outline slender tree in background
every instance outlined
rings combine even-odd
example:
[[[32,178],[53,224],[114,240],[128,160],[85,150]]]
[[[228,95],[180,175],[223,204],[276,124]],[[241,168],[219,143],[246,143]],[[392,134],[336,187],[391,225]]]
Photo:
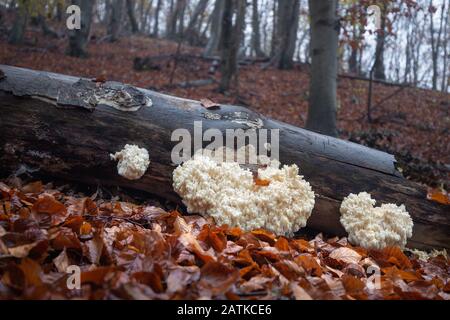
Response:
[[[441,6],[441,10],[440,23],[437,32],[434,27],[434,18],[433,14],[436,10],[433,5],[433,1],[430,0],[429,4],[430,16],[430,35],[431,45],[432,67],[433,72],[432,75],[432,86],[433,90],[437,90],[439,73],[438,69],[439,59],[439,52],[441,51],[442,39],[442,34],[444,18],[445,8],[445,0]]]
[[[154,37],[158,37],[159,31],[159,15],[161,8],[162,4],[162,0],[157,0],[157,3],[154,15],[154,19],[153,34]]]
[[[338,64],[337,55],[339,31],[339,22],[336,14],[337,8],[337,0],[309,0],[311,39],[311,55],[312,59],[311,66],[310,91],[308,115],[306,126],[309,130],[332,136],[337,136],[336,119],[336,87]]]
[[[67,54],[71,56],[78,57],[83,57],[87,56],[86,47],[89,40],[92,18],[93,13],[93,9],[95,5],[95,0],[72,0],[72,4],[80,6],[81,12],[81,30],[73,30],[69,31],[69,45],[67,50]]]
[[[171,1],[171,8],[169,17],[167,21],[167,25],[166,36],[169,39],[176,39],[180,34],[184,28],[183,23],[186,4],[186,0],[176,0],[174,6]]]
[[[279,0],[277,14],[277,43],[272,62],[280,69],[291,69],[293,66],[293,58],[296,46],[297,34],[299,19],[299,14],[300,0],[285,0],[280,2]]]
[[[109,39],[110,42],[114,42],[118,40],[121,29],[123,17],[123,13],[125,4],[125,0],[112,0],[111,3],[110,10],[111,10],[107,33],[108,33]]]
[[[361,58],[363,49],[362,40],[362,35],[364,27],[363,24],[355,22],[352,26],[352,38],[349,42],[350,50],[350,55],[348,61],[349,72],[353,74],[361,74]]]
[[[229,91],[232,79],[237,75],[237,58],[242,32],[245,22],[246,0],[223,0],[225,4],[222,19],[221,51],[221,78],[218,91],[223,92]],[[235,19],[232,18],[236,15]]]
[[[23,42],[29,15],[29,8],[30,0],[21,0],[17,2],[17,8],[14,23],[9,35],[8,40],[9,44],[19,44]]]
[[[135,12],[135,1],[133,0],[126,0],[127,13],[128,15],[131,27],[132,33],[138,33],[139,31],[139,27],[136,19]]]
[[[448,65],[449,57],[448,47],[450,43],[450,32],[449,28],[450,24],[450,0],[447,3],[447,5],[446,14],[444,20],[444,30],[443,35],[444,33],[443,46],[444,49],[443,54],[443,72],[441,80],[441,90],[442,92],[446,92],[447,88],[448,87],[450,83],[449,82],[450,76],[448,75],[449,69]]]
[[[387,30],[386,29],[388,3],[387,1],[383,1],[378,4],[380,8],[381,17],[380,15],[380,28],[377,32],[376,45],[375,52],[374,73],[375,78],[380,80],[384,80],[386,79],[384,59],[385,43]]]
[[[265,56],[265,55],[261,48],[261,44],[260,23],[260,19],[258,7],[258,0],[252,0],[252,36],[251,40],[252,50],[253,54],[258,57],[262,57]]]
[[[215,0],[214,8],[212,14],[212,20],[211,24],[210,37],[207,44],[204,52],[204,56],[212,56],[218,53],[219,47],[221,40],[222,31],[223,19],[224,6],[226,1],[222,0]]]
[[[199,24],[200,18],[205,12],[206,8],[208,4],[209,0],[199,0],[196,6],[195,7],[190,19],[187,27],[185,31],[184,32],[185,38],[188,43],[192,45],[196,45],[198,43],[198,39],[200,34],[200,30],[197,28]]]
[[[277,37],[278,31],[277,33],[278,26],[277,11],[278,5],[279,5],[277,1],[273,1],[272,6],[272,15],[273,13],[272,22],[272,28],[271,47],[270,56],[273,57],[275,56],[278,42],[278,35]]]

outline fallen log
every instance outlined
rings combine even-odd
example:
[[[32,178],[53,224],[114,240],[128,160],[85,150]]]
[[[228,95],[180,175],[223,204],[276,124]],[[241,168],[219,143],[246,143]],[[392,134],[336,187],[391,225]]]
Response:
[[[47,175],[86,183],[119,186],[148,192],[173,201],[181,201],[171,187],[172,172],[175,166],[171,162],[171,150],[178,142],[171,142],[171,134],[175,129],[184,128],[193,131],[194,121],[202,121],[204,131],[210,128],[226,129],[251,128],[280,129],[280,161],[285,164],[298,163],[301,172],[311,184],[317,196],[315,209],[308,223],[308,227],[341,237],[345,232],[339,221],[339,208],[341,200],[350,193],[369,191],[379,203],[384,202],[404,203],[414,220],[414,232],[408,246],[418,248],[450,248],[450,218],[448,207],[426,200],[426,190],[421,186],[402,177],[395,167],[395,160],[392,155],[349,142],[321,135],[270,119],[243,107],[226,105],[213,110],[204,108],[199,102],[175,97],[114,82],[98,83],[86,79],[1,65],[0,80],[0,170],[7,175],[24,166]],[[118,175],[115,162],[111,161],[109,154],[122,149],[125,144],[136,144],[150,151],[151,166],[140,180],[130,181]]]

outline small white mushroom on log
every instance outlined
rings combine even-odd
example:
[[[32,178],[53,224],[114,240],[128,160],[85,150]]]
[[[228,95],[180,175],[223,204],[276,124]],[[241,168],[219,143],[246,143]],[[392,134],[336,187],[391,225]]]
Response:
[[[113,154],[109,154],[112,160],[118,161],[117,170],[118,168],[118,174],[130,180],[138,180],[144,175],[147,170],[150,163],[148,151],[144,148],[141,148],[135,145],[131,145],[127,144],[122,150]]]

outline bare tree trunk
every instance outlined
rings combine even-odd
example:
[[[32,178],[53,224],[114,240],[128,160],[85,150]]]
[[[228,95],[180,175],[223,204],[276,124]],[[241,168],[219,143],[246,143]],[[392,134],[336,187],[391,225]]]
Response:
[[[124,8],[125,0],[112,0],[111,7],[111,14],[108,29],[109,42],[114,42],[118,40],[120,34],[122,21],[123,19],[123,12]]]
[[[153,36],[157,38],[159,33],[159,14],[161,9],[162,1],[163,0],[158,0],[157,3],[155,11],[154,20],[153,32]]]
[[[27,24],[29,14],[27,6],[29,4],[27,0],[25,0],[18,3],[18,7],[16,11],[16,14],[14,22],[8,38],[8,43],[13,44],[19,44],[23,42]]]
[[[339,29],[338,19],[336,15],[337,5],[337,0],[309,0],[311,39],[311,57],[312,55],[309,105],[308,116],[306,126],[310,130],[331,136],[337,136],[336,119],[336,87],[338,64],[337,56]]]
[[[445,93],[449,84],[448,81],[448,75],[447,75],[449,67],[448,68],[448,63],[449,57],[448,48],[450,37],[450,30],[448,30],[450,23],[450,2],[448,2],[447,8],[447,12],[445,17],[444,30],[443,34],[444,34],[443,46],[444,50],[443,61],[443,72],[441,84],[441,91]]]
[[[221,53],[221,80],[219,86],[219,92],[225,92],[229,90],[232,79],[237,75],[237,61],[239,48],[242,34],[245,22],[246,0],[224,0],[225,4],[222,20]],[[233,16],[236,12],[236,17],[233,25]]]
[[[353,37],[352,41],[350,45],[351,51],[350,56],[348,62],[349,68],[349,72],[353,74],[358,74],[359,67],[358,66],[358,60],[359,52],[358,54],[359,44],[358,46],[359,38],[358,29],[356,25],[357,24],[353,25]]]
[[[275,55],[272,60],[272,63],[280,69],[291,69],[293,66],[293,57],[295,49],[299,19],[299,12],[300,0],[285,0],[279,2],[277,16],[277,37],[278,35],[277,46],[275,51]]]
[[[376,44],[375,56],[374,71],[374,75],[376,79],[381,80],[385,80],[386,78],[385,72],[384,57],[384,52],[386,33],[386,22],[387,6],[388,4],[383,2],[380,6],[381,6],[381,23],[380,30],[378,30]]]
[[[204,56],[212,56],[218,53],[219,47],[221,42],[222,32],[223,15],[225,0],[215,0],[214,8],[212,14],[212,19],[210,35],[209,40],[207,44],[205,49]]]
[[[181,38],[183,36],[184,32],[184,27],[185,17],[186,7],[187,5],[186,0],[179,0],[180,2],[180,6],[178,18],[177,35],[176,33],[177,38]]]
[[[78,5],[81,10],[81,30],[73,30],[69,31],[69,45],[67,50],[67,54],[71,56],[80,57],[87,57],[86,47],[89,40],[92,18],[93,9],[95,5],[95,0],[72,0],[72,4]]]
[[[135,12],[135,4],[134,0],[126,0],[127,11],[131,27],[132,33],[138,33],[139,31],[139,27],[136,19]]]
[[[174,39],[178,37],[180,31],[183,27],[182,22],[184,18],[184,9],[186,5],[186,4],[185,0],[176,0],[175,4],[172,7],[171,13],[168,19],[167,25],[166,36],[169,39]]]
[[[437,85],[439,73],[438,70],[439,57],[439,53],[441,45],[442,32],[444,16],[445,6],[445,2],[443,2],[441,8],[441,12],[440,23],[438,31],[436,37],[435,34],[433,13],[430,14],[430,36],[431,40],[432,58],[432,71],[433,69],[432,78],[432,86],[433,90],[437,90]],[[433,7],[433,2],[434,1],[430,0],[430,7]]]
[[[278,6],[281,4],[277,1],[273,1],[272,11],[273,15],[272,20],[272,32],[271,45],[271,49],[270,56],[273,57],[275,56],[278,45],[279,40],[278,37],[278,16],[277,11],[278,13]]]
[[[258,6],[258,0],[252,0],[252,50],[253,54],[257,57],[264,57],[265,55],[261,48],[261,43],[260,24],[260,20]]]
[[[56,17],[58,22],[61,22],[63,20],[64,14],[64,3],[60,1],[59,0],[56,4]]]
[[[237,53],[236,46],[233,42],[233,13],[235,5],[234,0],[224,0],[224,8],[222,18],[221,50],[221,79],[219,87],[219,91],[222,92],[228,91],[230,87],[231,80],[236,71],[237,67]]]
[[[199,0],[192,14],[185,32],[184,31],[185,38],[189,44],[194,45],[198,43],[198,39],[200,34],[200,30],[197,28],[199,23],[200,18],[204,13],[208,4],[209,0]]]

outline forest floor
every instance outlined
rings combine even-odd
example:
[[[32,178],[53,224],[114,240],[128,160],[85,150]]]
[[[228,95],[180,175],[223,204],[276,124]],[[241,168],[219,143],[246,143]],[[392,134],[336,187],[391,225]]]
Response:
[[[301,127],[306,123],[308,102],[309,74],[307,65],[297,65],[294,70],[282,71],[272,68],[264,68],[264,63],[253,63],[240,66],[238,84],[227,94],[218,93],[216,83],[198,87],[182,88],[181,83],[207,79],[220,80],[220,71],[210,73],[211,61],[199,58],[203,49],[182,45],[176,60],[178,43],[141,36],[127,36],[114,43],[105,42],[102,31],[94,31],[92,40],[88,47],[89,56],[86,60],[65,56],[67,38],[53,39],[42,36],[41,30],[29,28],[27,35],[27,43],[19,46],[8,45],[4,34],[0,35],[0,63],[78,76],[114,80],[187,98],[196,99],[208,98],[217,103],[229,103],[246,106],[267,116]],[[374,83],[372,123],[367,122],[367,103],[368,81],[350,78],[344,75],[338,79],[338,126],[340,137],[395,154],[405,176],[430,186],[448,188],[450,180],[450,115],[450,94],[424,89],[378,83]],[[156,70],[136,71],[133,67],[134,58],[165,56],[154,62]]]
[[[38,181],[26,184],[16,177],[5,183],[0,182],[0,299],[217,299],[297,299],[301,300],[320,299],[346,300],[363,299],[425,299],[450,300],[450,265],[445,253],[434,252],[428,257],[419,252],[403,251],[396,246],[378,250],[368,250],[351,245],[346,238],[326,238],[321,234],[314,236],[278,237],[265,230],[244,231],[240,229],[214,225],[212,221],[196,215],[182,215],[176,210],[163,210],[161,204],[144,203],[140,205],[119,200],[115,197],[105,200],[100,189],[89,197],[66,186],[44,185]],[[66,272],[69,266],[78,266],[80,278],[79,290],[70,289],[68,284],[76,284]]]

